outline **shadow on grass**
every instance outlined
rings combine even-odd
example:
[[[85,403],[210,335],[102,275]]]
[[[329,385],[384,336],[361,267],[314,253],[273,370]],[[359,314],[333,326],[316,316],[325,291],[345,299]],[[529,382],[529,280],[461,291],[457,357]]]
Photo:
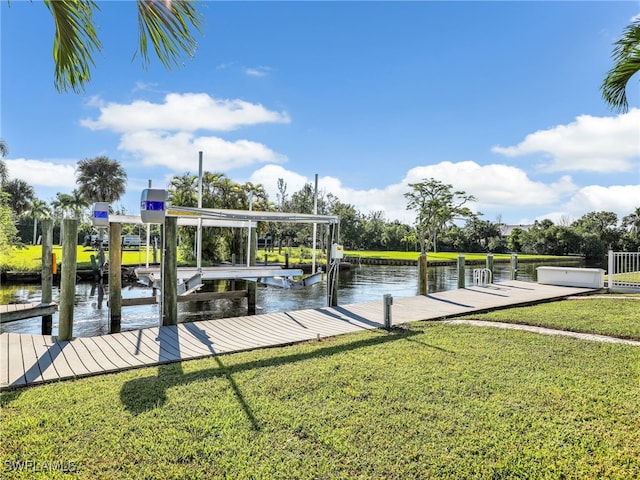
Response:
[[[277,356],[228,366],[223,363],[221,356],[212,351],[212,357],[216,364],[216,367],[185,374],[180,363],[160,365],[157,376],[136,379],[125,383],[122,387],[120,393],[121,402],[130,413],[137,415],[163,406],[167,401],[166,390],[169,388],[215,377],[226,377],[240,405],[255,431],[260,430],[260,426],[250,406],[246,401],[234,378],[233,374],[257,368],[279,366],[307,360],[327,357],[337,354],[359,349],[383,344],[402,339],[406,340],[423,332],[399,328],[395,328],[390,332],[381,331],[380,335],[366,339],[343,344],[316,348],[308,352]]]

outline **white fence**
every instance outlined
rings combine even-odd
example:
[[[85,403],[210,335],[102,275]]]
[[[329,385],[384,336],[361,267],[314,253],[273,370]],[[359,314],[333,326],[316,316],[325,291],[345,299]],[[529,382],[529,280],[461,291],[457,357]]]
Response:
[[[616,291],[620,292],[629,291],[637,292],[640,291],[640,252],[618,252],[608,251],[608,258],[607,286],[610,291]]]

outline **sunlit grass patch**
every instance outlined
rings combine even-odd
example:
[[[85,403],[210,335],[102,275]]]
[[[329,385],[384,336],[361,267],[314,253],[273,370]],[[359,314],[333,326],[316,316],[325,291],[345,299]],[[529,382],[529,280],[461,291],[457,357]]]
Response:
[[[640,340],[640,295],[629,295],[624,298],[612,295],[611,298],[596,297],[571,300],[500,310],[482,314],[474,314],[464,318],[511,323],[518,323],[544,327],[555,328],[570,331],[614,336],[622,338]]]

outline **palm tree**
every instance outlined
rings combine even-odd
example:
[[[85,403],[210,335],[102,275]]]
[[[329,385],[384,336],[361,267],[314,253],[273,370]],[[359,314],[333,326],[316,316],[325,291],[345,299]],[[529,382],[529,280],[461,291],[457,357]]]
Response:
[[[171,178],[168,194],[170,203],[175,206],[194,207],[198,205],[197,192],[197,177],[187,172],[181,176],[175,176]]]
[[[11,179],[3,185],[3,190],[8,196],[8,204],[15,216],[19,216],[30,210],[31,203],[35,195],[34,188],[25,181],[21,179]]]
[[[54,41],[55,85],[57,90],[66,92],[70,89],[77,93],[83,92],[91,77],[91,68],[95,66],[93,54],[101,51],[102,45],[97,34],[98,29],[93,17],[94,12],[99,11],[100,7],[95,0],[62,1],[44,0],[54,19],[55,29]],[[139,51],[145,68],[149,63],[149,43],[166,69],[181,65],[180,60],[182,56],[192,57],[197,47],[197,43],[192,33],[193,28],[200,33],[201,21],[193,2],[186,0],[138,0]]]
[[[112,160],[104,156],[91,159],[85,159],[78,162],[76,172],[76,182],[79,186],[79,191],[86,201],[90,203],[101,202],[111,203],[116,201],[124,194],[127,175],[117,160]]]
[[[6,164],[4,160],[0,159],[0,185],[4,185],[8,180],[9,177],[8,173],[8,169]],[[6,142],[2,139],[0,139],[0,157],[3,158],[8,154],[8,148]]]
[[[60,217],[60,245],[62,245],[63,233],[63,224],[62,219],[66,217],[70,214],[73,214],[74,218],[80,218],[83,209],[87,207],[88,203],[78,190],[75,188],[72,194],[66,194],[58,192],[56,195],[56,199],[51,204],[54,210],[53,214],[57,217]]]
[[[37,241],[37,223],[39,219],[49,218],[51,215],[51,209],[48,203],[38,198],[34,198],[31,203],[30,214],[34,218],[33,237],[33,245],[35,245]]]
[[[626,93],[626,87],[631,78],[640,70],[640,18],[636,18],[626,28],[623,33],[621,38],[616,42],[612,55],[614,60],[614,66],[608,73],[601,86],[602,94],[605,101],[615,110],[625,112],[628,110],[628,103]]]

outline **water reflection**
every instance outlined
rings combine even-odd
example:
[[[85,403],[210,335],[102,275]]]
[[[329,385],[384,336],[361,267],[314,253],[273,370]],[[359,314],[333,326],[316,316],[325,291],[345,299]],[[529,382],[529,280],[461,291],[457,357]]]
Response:
[[[384,294],[391,294],[396,298],[417,295],[417,267],[403,266],[363,266],[340,271],[339,304],[346,304],[380,300]],[[91,336],[109,333],[108,285],[81,283],[76,286],[73,332],[73,336]],[[257,290],[257,313],[269,313],[322,307],[326,305],[326,286],[324,281],[316,285],[298,290],[285,290],[272,287],[259,286]],[[243,298],[178,303],[178,322],[205,320],[246,315],[247,301]],[[132,330],[158,325],[160,321],[160,305],[128,306],[122,309],[121,331]],[[40,302],[41,294],[39,285],[1,285],[0,291],[1,304]],[[428,292],[433,293],[457,288],[457,266],[439,266],[428,268]],[[37,317],[0,325],[0,332],[10,332],[40,334],[41,330],[41,318]],[[519,263],[518,280],[536,281],[536,269],[542,263]],[[148,297],[152,294],[150,289],[136,285],[123,286],[122,298]],[[496,263],[494,267],[494,282],[509,280],[511,274],[509,264]],[[212,291],[226,288],[226,283],[215,282],[206,284],[206,290]],[[465,276],[467,285],[473,284],[473,269],[480,266],[467,266]],[[58,334],[58,314],[53,315],[53,336]],[[53,299],[56,303],[59,298],[59,287],[53,287]],[[576,266],[581,264],[574,261],[561,264]]]

